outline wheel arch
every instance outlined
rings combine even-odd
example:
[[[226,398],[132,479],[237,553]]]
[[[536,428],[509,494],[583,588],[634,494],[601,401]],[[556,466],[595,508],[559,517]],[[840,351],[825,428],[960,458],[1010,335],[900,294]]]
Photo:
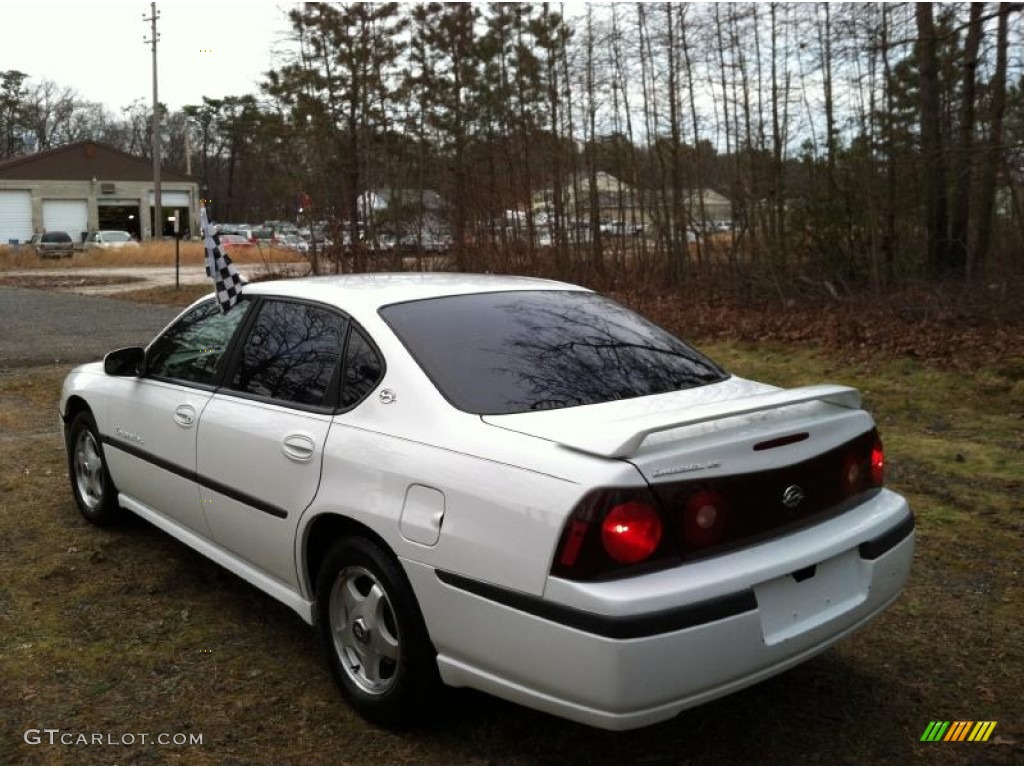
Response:
[[[71,395],[68,399],[65,405],[65,411],[63,415],[63,420],[66,426],[70,424],[73,419],[81,412],[88,412],[92,413],[92,409],[85,399],[79,395]]]
[[[375,543],[398,562],[397,555],[385,540],[368,526],[343,514],[324,511],[307,524],[303,532],[302,557],[300,572],[304,588],[311,597],[315,597],[315,589],[318,571],[333,543],[342,537],[361,536]]]
[[[90,414],[95,421],[96,415],[89,403],[80,395],[74,394],[69,396],[64,405],[64,411],[61,416],[63,427],[63,436],[66,449],[70,450],[69,437],[71,427],[74,420],[79,414],[85,413]]]

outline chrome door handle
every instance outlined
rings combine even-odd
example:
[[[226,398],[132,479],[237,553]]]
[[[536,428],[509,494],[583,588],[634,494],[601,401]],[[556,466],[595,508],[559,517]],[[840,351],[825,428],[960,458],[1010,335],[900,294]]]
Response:
[[[185,404],[179,406],[175,409],[173,417],[176,423],[183,427],[188,428],[194,425],[196,413],[195,409],[189,405]]]
[[[288,458],[298,462],[309,462],[313,457],[316,447],[314,440],[310,436],[303,434],[292,434],[286,436],[282,444],[282,451]]]

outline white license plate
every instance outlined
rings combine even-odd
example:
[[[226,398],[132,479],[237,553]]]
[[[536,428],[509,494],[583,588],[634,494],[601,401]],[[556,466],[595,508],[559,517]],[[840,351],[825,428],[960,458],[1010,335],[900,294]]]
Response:
[[[869,576],[856,548],[817,564],[812,574],[797,572],[802,581],[790,574],[754,586],[761,622],[764,641],[768,645],[774,645],[814,629],[855,608],[867,599]]]

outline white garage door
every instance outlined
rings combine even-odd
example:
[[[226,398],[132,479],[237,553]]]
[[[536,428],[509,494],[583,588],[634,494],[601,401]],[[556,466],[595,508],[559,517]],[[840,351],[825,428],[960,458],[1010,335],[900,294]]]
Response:
[[[188,207],[190,203],[188,192],[165,190],[161,190],[161,208]],[[149,194],[149,202],[150,206],[155,206],[155,194],[151,191]]]
[[[29,191],[13,190],[1,190],[0,195],[0,245],[6,245],[11,240],[26,242],[30,240],[33,233],[32,228],[31,197]]]
[[[81,242],[81,233],[87,231],[88,225],[87,200],[47,200],[42,201],[44,231],[62,231],[67,232],[75,243]]]

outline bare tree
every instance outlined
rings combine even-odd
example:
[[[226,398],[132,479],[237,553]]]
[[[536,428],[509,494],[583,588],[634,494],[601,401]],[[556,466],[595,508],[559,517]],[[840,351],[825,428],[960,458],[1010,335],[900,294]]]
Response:
[[[990,255],[993,231],[995,199],[999,169],[1004,155],[1003,142],[1003,124],[1006,105],[1006,91],[1009,19],[1011,11],[1020,9],[1020,4],[1003,2],[999,6],[995,69],[990,86],[991,94],[989,134],[981,171],[980,198],[978,208],[978,234],[977,245],[967,266],[968,272],[972,277],[983,274]]]
[[[974,161],[973,150],[973,138],[975,127],[976,70],[978,65],[978,52],[982,36],[982,17],[985,7],[985,3],[975,2],[970,6],[970,19],[962,64],[962,84],[958,149],[954,155],[953,178],[953,195],[951,209],[951,229],[949,241],[949,273],[961,278],[966,275],[968,255],[969,213]]]
[[[918,32],[917,53],[919,64],[919,89],[921,144],[925,172],[924,195],[926,218],[928,263],[936,276],[945,277],[949,272],[948,214],[947,204],[945,155],[941,130],[942,118],[939,96],[939,77],[937,51],[937,39],[933,16],[933,9],[931,3],[916,3],[916,16]]]

